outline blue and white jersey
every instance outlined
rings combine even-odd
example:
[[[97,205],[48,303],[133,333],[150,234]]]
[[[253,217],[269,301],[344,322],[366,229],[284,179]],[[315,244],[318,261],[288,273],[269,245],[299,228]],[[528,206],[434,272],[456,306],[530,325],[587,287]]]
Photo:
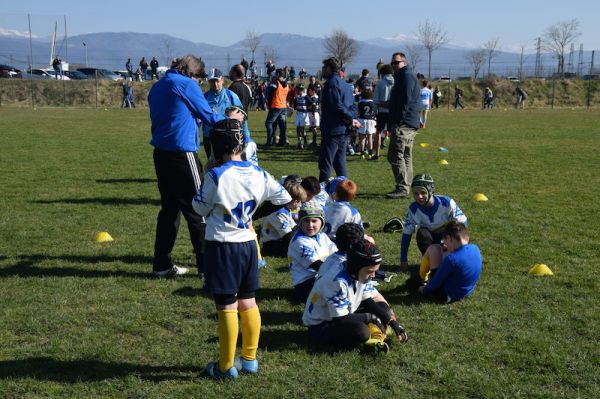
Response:
[[[428,109],[431,103],[432,99],[432,92],[430,88],[425,87],[420,90],[420,99],[422,106],[423,109]]]
[[[317,271],[309,266],[319,260],[324,261],[328,256],[337,251],[335,244],[322,232],[312,237],[308,236],[299,229],[293,237],[288,248],[288,258],[290,258],[290,268],[292,281],[292,285],[295,286],[307,280],[316,276]]]
[[[415,201],[410,205],[407,212],[406,219],[404,227],[403,234],[412,235],[415,231],[417,226],[423,227],[433,232],[441,231],[448,223],[453,222],[467,223],[467,218],[453,199],[447,196],[439,196],[433,195],[433,205],[428,207],[418,205]]]
[[[336,235],[337,230],[343,223],[356,223],[362,227],[362,219],[360,214],[357,209],[352,206],[348,201],[337,201],[331,203],[325,207],[325,225],[324,232],[328,235],[330,239],[334,240]]]
[[[295,106],[295,110],[300,113],[305,113],[308,111],[308,107],[311,102],[309,97],[305,95],[299,95],[295,97],[294,102]]]
[[[319,112],[320,107],[319,104],[319,99],[318,95],[314,94],[316,95],[310,96],[308,98],[312,105],[309,112]]]
[[[209,241],[228,242],[246,242],[254,240],[256,236],[253,230],[249,229],[252,217],[257,208],[266,200],[276,205],[282,205],[290,202],[291,198],[288,192],[270,175],[262,169],[248,161],[230,161],[212,169],[206,174],[200,190],[194,197],[192,203],[194,210],[199,214],[206,217],[206,224],[205,239]]]
[[[249,161],[256,166],[258,166],[257,146],[255,142],[248,136],[246,138],[246,142],[242,156],[244,160]]]
[[[314,326],[333,319],[339,317],[354,313],[358,308],[362,301],[376,296],[378,292],[372,282],[370,281],[365,284],[352,280],[349,275],[344,261],[344,266],[341,270],[338,268],[330,268],[328,272],[318,277],[307,300],[302,320],[306,326]]]
[[[263,218],[262,222],[260,243],[263,243],[280,239],[281,238],[292,231],[296,225],[291,211],[285,207]]]
[[[328,273],[333,269],[340,271],[343,269],[347,258],[346,252],[337,251],[329,256],[323,263],[320,267],[318,273],[318,278]]]
[[[361,99],[357,106],[359,115],[359,121],[370,120],[376,120],[376,111],[374,103],[372,99]]]
[[[320,182],[321,190],[321,191],[312,198],[311,201],[313,201],[317,203],[320,207],[324,209],[326,205],[330,202],[330,198],[329,194],[325,191],[325,184],[323,181],[321,184]]]

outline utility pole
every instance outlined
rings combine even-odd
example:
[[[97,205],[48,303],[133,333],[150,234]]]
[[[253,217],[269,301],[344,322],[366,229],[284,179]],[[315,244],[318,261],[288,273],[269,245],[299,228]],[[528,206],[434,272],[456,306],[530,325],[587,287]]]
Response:
[[[541,78],[541,37],[537,37],[536,52],[535,73],[535,77],[539,78],[540,76]]]
[[[594,64],[594,62],[595,50],[592,51],[589,76],[588,84],[587,101],[587,108],[589,109],[591,105],[591,93],[592,89],[591,85],[593,72]]]
[[[582,43],[580,44],[578,62],[577,73],[578,77],[581,77],[583,72],[583,45]]]
[[[573,72],[574,50],[574,43],[571,43],[568,62],[568,72]]]

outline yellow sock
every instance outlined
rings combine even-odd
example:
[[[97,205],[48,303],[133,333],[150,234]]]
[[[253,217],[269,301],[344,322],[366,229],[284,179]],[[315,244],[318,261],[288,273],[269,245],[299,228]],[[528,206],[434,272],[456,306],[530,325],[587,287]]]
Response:
[[[424,282],[428,280],[430,268],[430,265],[429,258],[423,256],[420,263],[419,275]]]
[[[242,345],[241,356],[247,360],[255,360],[258,346],[261,324],[261,318],[258,306],[255,306],[251,308],[240,312],[240,316],[242,327]]]
[[[255,240],[257,249],[258,259],[260,262],[263,258],[261,252],[261,251],[258,239],[255,235]]]
[[[219,349],[219,368],[221,372],[227,372],[234,364],[239,326],[238,317],[238,310],[218,310],[218,327]]]
[[[368,323],[368,327],[370,331],[370,339],[372,339],[380,341],[384,341],[386,336],[385,335],[378,326],[372,323]]]

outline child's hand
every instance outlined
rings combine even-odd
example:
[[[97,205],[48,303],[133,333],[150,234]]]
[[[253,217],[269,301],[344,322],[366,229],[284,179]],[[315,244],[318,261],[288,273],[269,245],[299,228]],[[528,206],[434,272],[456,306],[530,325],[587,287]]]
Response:
[[[408,341],[408,336],[405,330],[402,326],[400,326],[396,320],[391,320],[389,324],[389,326],[393,329],[396,336],[400,342],[404,343]]]

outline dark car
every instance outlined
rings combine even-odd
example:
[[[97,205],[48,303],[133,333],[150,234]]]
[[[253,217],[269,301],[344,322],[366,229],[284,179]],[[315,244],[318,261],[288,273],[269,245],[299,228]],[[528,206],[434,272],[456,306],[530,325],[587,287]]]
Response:
[[[88,75],[87,75],[80,71],[76,70],[71,70],[73,71],[64,71],[62,72],[72,80],[84,80],[89,79]]]
[[[22,71],[12,66],[4,64],[0,64],[0,78],[22,78]]]
[[[96,78],[106,80],[114,80],[114,81],[123,79],[122,76],[114,74],[112,71],[106,69],[87,67],[83,68],[78,68],[77,70],[88,76],[91,80]]]

